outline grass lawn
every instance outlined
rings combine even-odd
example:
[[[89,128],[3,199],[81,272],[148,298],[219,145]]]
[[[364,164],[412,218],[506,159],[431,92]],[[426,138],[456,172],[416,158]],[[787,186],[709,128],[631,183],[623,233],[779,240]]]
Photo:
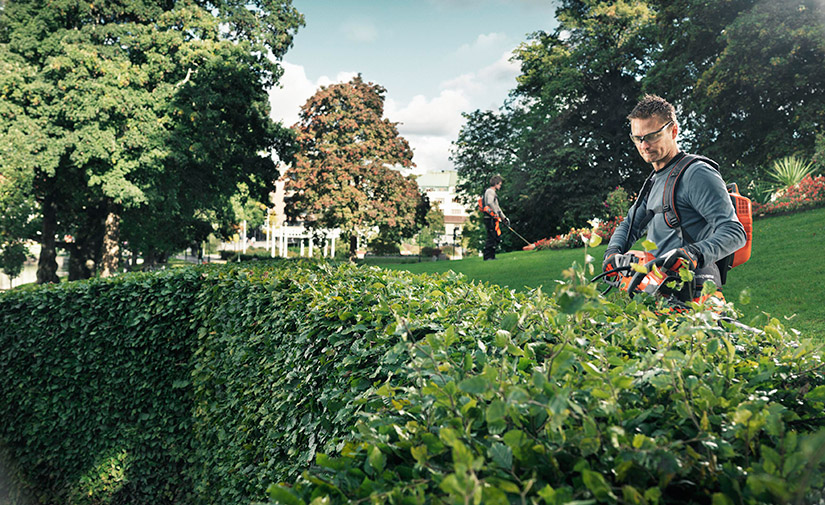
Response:
[[[526,290],[546,285],[550,291],[555,280],[562,278],[562,271],[570,267],[574,261],[580,264],[584,263],[584,249],[525,251],[498,253],[495,261],[483,261],[481,257],[472,257],[456,261],[423,261],[419,263],[399,264],[383,264],[378,266],[390,269],[402,269],[417,273],[443,273],[451,270],[465,274],[469,279],[490,282],[518,290]],[[604,255],[605,246],[588,249],[588,254],[600,259]]]
[[[786,327],[796,328],[806,336],[825,341],[825,230],[825,207],[792,215],[763,218],[755,221],[752,253],[750,261],[730,271],[727,284],[724,289],[726,296],[743,313],[742,322],[758,325],[765,323],[768,314],[783,321]],[[581,264],[584,260],[584,248],[568,250],[522,251],[498,254],[496,261],[484,262],[479,256],[458,261],[445,261],[402,264],[381,264],[383,268],[407,270],[416,273],[442,273],[450,270],[465,274],[469,279],[497,284],[521,291],[543,286],[550,292],[557,279],[563,279],[562,272],[575,261]],[[603,245],[588,250],[599,266],[605,249]]]
[[[804,335],[825,340],[825,228],[825,207],[815,210],[784,216],[763,218],[754,222],[754,233],[751,259],[745,264],[730,271],[725,293],[737,294],[745,290],[749,291],[750,303],[746,305],[736,303],[737,308],[744,313],[743,321],[756,317],[764,312],[780,319],[788,319],[786,325],[802,331]],[[732,295],[727,295],[730,300],[737,301]]]

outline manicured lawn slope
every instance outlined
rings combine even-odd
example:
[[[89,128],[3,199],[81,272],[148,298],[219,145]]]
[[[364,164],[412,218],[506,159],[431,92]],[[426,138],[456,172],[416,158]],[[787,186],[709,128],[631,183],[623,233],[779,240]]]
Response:
[[[752,256],[749,262],[731,271],[726,289],[729,298],[736,302],[736,295],[746,289],[749,293],[750,303],[746,305],[737,302],[737,308],[743,312],[743,320],[756,317],[764,312],[780,319],[789,319],[782,324],[797,329],[810,336],[825,340],[825,236],[825,207],[793,215],[765,218],[755,221]]]
[[[725,289],[726,296],[742,313],[742,322],[762,324],[771,316],[779,319],[787,326],[797,329],[807,336],[825,340],[825,212],[824,208],[791,215],[765,218],[755,221],[752,256],[749,262],[731,271]],[[501,285],[520,291],[541,287],[550,292],[564,271],[575,261],[581,264],[584,260],[584,249],[567,250],[523,251],[499,254],[497,261],[483,262],[479,256],[458,261],[426,262],[409,264],[381,265],[385,268],[409,270],[416,273],[453,271],[462,273],[471,279]],[[603,245],[588,251],[599,266],[605,249]]]

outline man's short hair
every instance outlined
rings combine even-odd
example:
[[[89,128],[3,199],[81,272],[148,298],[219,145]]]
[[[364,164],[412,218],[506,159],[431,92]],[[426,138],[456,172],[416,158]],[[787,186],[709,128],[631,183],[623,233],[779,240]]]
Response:
[[[675,108],[663,98],[656,95],[647,94],[636,105],[627,117],[628,120],[637,119],[645,119],[656,116],[664,122],[671,121],[677,123],[676,117]]]
[[[495,175],[491,177],[490,182],[490,187],[492,187],[503,181],[502,177],[499,175]]]

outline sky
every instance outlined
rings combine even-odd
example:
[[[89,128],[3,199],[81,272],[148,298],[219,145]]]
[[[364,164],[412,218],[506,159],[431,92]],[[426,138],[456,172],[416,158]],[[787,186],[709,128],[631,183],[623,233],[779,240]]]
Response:
[[[282,62],[285,71],[278,87],[269,92],[273,118],[289,128],[297,122],[300,107],[322,86],[349,81],[360,72],[364,80],[386,87],[385,118],[398,123],[399,134],[410,143],[414,153],[415,173],[455,169],[449,159],[449,151],[463,123],[462,113],[477,110],[496,110],[503,105],[509,91],[515,87],[519,66],[509,60],[514,49],[537,30],[552,31],[556,25],[554,0],[293,0],[293,5],[305,16],[306,26],[300,28]]]

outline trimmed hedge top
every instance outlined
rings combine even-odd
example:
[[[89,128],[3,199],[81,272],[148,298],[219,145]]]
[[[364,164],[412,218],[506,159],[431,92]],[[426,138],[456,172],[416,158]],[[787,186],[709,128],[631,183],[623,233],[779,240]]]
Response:
[[[524,296],[492,285],[469,283],[459,275],[421,276],[378,269],[291,262],[189,268],[4,293],[0,298],[0,440],[23,493],[48,503],[244,503],[263,499],[270,482],[270,498],[281,503],[381,502],[392,503],[560,503],[767,503],[815,499],[823,484],[825,383],[821,351],[807,342],[795,342],[774,319],[761,336],[719,326],[707,310],[679,316],[658,316],[652,301],[611,301],[600,297],[575,268],[550,297],[539,291]]]

